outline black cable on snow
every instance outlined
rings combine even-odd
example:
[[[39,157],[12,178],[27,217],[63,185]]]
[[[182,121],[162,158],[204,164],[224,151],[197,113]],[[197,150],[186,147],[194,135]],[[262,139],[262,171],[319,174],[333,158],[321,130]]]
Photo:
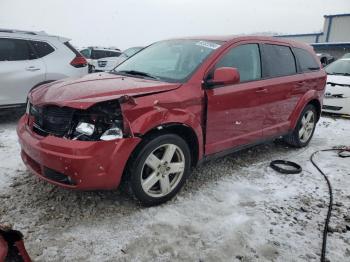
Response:
[[[313,153],[310,158],[311,163],[315,166],[315,167],[322,175],[326,181],[327,183],[329,195],[329,200],[328,209],[323,232],[322,248],[321,253],[321,257],[320,262],[325,262],[326,261],[326,257],[327,239],[329,223],[330,221],[333,204],[333,196],[332,187],[330,182],[327,176],[316,163],[314,159],[315,155],[321,152],[334,151],[338,151],[338,156],[343,158],[348,157],[350,157],[350,155],[346,155],[343,153],[349,150],[348,148],[344,149],[344,148],[337,149],[333,148],[334,149],[329,149],[319,150]]]

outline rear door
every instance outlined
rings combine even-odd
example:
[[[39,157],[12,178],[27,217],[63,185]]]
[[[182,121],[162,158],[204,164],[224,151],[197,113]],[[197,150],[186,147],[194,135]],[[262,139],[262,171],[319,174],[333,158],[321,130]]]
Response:
[[[319,72],[321,68],[318,62],[312,54],[308,51],[304,49],[300,48],[293,48],[293,52],[297,60],[298,68],[298,72],[303,74],[304,78],[302,82],[301,80],[295,90],[296,93],[298,90],[299,99],[309,90],[320,90],[324,85],[324,78],[320,77]]]
[[[45,80],[45,67],[43,62],[39,59],[37,59],[36,54],[29,44],[27,40],[21,39],[0,38],[0,105],[8,105],[25,103],[27,95],[32,87]]]
[[[263,131],[264,138],[272,137],[284,134],[289,131],[290,123],[290,117],[300,97],[305,93],[304,78],[303,74],[297,74],[297,64],[293,52],[289,46],[281,44],[276,44],[267,43],[261,44],[262,64],[262,69],[266,92],[261,96],[262,104],[261,110],[264,110]]]
[[[262,138],[263,113],[260,108],[261,104],[260,93],[265,91],[261,79],[261,63],[260,58],[259,45],[255,43],[246,43],[234,46],[220,58],[211,72],[216,68],[223,67],[230,67],[237,68],[240,74],[240,83],[233,85],[220,86],[210,89],[206,89],[207,103],[206,136],[206,154],[211,154],[242,145],[249,144]]]

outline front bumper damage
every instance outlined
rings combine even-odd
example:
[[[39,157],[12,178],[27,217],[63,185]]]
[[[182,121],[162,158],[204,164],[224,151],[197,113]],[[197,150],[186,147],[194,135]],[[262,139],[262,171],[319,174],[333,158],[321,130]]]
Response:
[[[85,141],[71,140],[59,137],[51,136],[41,136],[33,132],[26,123],[28,122],[28,116],[26,113],[20,120],[17,129],[19,140],[21,147],[21,155],[24,162],[30,171],[39,177],[53,184],[67,188],[85,190],[107,190],[117,188],[119,184],[129,157],[141,139],[137,137],[124,138],[108,141]]]

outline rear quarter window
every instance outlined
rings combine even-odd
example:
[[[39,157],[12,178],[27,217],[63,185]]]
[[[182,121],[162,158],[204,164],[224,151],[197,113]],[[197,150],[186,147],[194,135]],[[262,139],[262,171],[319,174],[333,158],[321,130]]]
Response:
[[[41,58],[48,55],[49,54],[55,51],[55,49],[49,44],[45,42],[39,41],[30,41],[30,43],[34,49],[36,53],[38,58]]]
[[[295,59],[290,47],[286,46],[269,44],[263,44],[262,47],[263,74],[263,77],[267,78],[272,77],[276,77],[292,75],[297,72]]]
[[[102,50],[92,50],[91,57],[93,59],[99,59],[107,57],[106,51]]]
[[[320,67],[314,56],[309,52],[306,50],[299,48],[293,48],[293,51],[298,61],[299,69],[300,72],[309,72],[317,70],[321,69],[320,68]]]
[[[106,56],[109,57],[116,57],[120,56],[121,53],[119,52],[110,51],[106,51]]]

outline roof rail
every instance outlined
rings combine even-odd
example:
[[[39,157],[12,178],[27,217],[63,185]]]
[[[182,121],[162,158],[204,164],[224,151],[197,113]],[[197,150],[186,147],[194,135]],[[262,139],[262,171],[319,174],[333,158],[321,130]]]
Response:
[[[119,48],[115,47],[110,47],[94,46],[87,46],[89,47],[85,47],[82,49],[86,48],[91,49],[95,49],[108,50],[112,50],[121,51]]]
[[[44,31],[37,31],[39,32],[33,31],[28,31],[12,29],[4,29],[0,28],[0,32],[7,33],[17,33],[33,35],[47,35],[45,36],[49,35]]]

